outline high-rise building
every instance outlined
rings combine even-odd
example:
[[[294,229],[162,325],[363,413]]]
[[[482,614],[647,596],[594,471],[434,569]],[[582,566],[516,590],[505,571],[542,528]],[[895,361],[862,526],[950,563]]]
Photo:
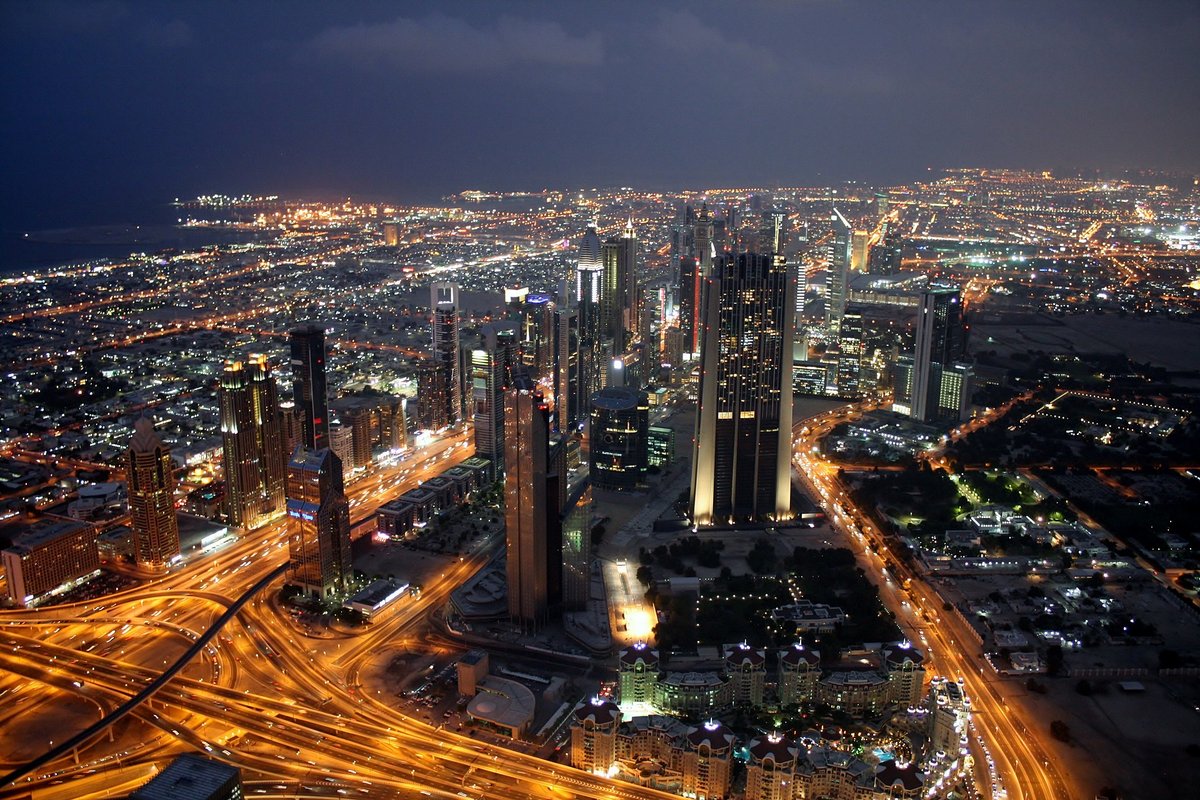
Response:
[[[575,308],[561,307],[556,310],[555,345],[555,376],[554,383],[556,420],[558,429],[566,433],[582,416],[587,403],[583,393],[586,382],[582,373],[586,365],[585,354],[581,351],[580,322],[579,310]]]
[[[602,245],[593,221],[588,227],[580,242],[577,261],[575,291],[575,297],[581,306],[589,298],[591,302],[599,303],[601,288],[601,278],[603,270],[602,253]]]
[[[344,478],[356,468],[353,430],[352,426],[344,424],[339,421],[330,425],[328,438],[329,448],[337,457],[344,471]]]
[[[399,245],[400,239],[400,223],[396,221],[385,221],[382,227],[384,242],[385,246],[394,247]]]
[[[471,373],[475,450],[477,456],[491,460],[497,476],[503,468],[505,447],[505,408],[504,393],[510,382],[518,348],[517,329],[513,323],[489,323],[481,327],[482,347],[472,350]]]
[[[764,255],[744,254],[719,256],[704,285],[698,419],[694,445],[690,508],[693,524],[704,525],[749,519],[782,519],[790,517],[790,477],[794,316],[788,271],[782,259]]]
[[[325,330],[321,326],[310,324],[293,329],[289,334],[293,385],[293,401],[301,413],[302,429],[302,442],[308,449],[320,449],[328,446],[328,433],[329,421],[326,370]]]
[[[862,312],[855,308],[849,308],[843,315],[838,338],[837,373],[837,396],[844,398],[853,399],[861,396],[863,392],[861,377],[864,351],[864,333]]]
[[[219,395],[226,489],[230,524],[249,530],[259,527],[281,513],[285,506],[285,458],[282,425],[275,380],[271,375],[265,356],[255,355],[245,362],[235,361],[226,364],[219,383]],[[327,425],[323,425],[321,435],[327,439]]]
[[[702,279],[708,276],[711,269],[716,252],[714,245],[714,226],[706,201],[702,206],[697,220],[693,236],[695,251],[694,256],[698,265],[699,274]],[[696,302],[700,302],[699,297]]]
[[[829,252],[829,264],[827,282],[826,311],[826,327],[829,332],[836,334],[846,307],[851,251],[852,227],[843,215],[835,208],[832,214],[832,237]]]
[[[590,422],[589,473],[593,486],[612,489],[633,489],[644,483],[648,464],[648,427],[649,407],[647,393],[627,388],[609,387],[594,394],[591,403]]]
[[[867,268],[868,246],[870,235],[868,231],[860,230],[856,230],[852,232],[850,270],[853,272],[865,272]]]
[[[551,501],[549,494],[549,409],[541,394],[526,388],[514,388],[505,394],[505,417],[511,431],[505,442],[505,504],[508,606],[510,619],[525,630],[535,630],[547,623],[550,613],[549,549],[548,512]]]
[[[899,388],[904,375],[897,369],[897,405],[901,406],[901,397],[906,395],[912,400],[909,409],[896,408],[923,422],[956,421],[964,417],[969,407],[971,369],[963,361],[965,354],[965,333],[959,289],[937,287],[922,291],[918,310],[915,347],[912,357],[911,390],[903,392]]]
[[[807,793],[794,791],[801,770],[804,764],[803,751],[794,741],[778,732],[752,738],[747,746],[748,758],[747,762],[744,797],[748,800],[791,800],[798,797],[808,797]]]
[[[521,361],[535,381],[550,376],[554,365],[554,344],[556,315],[556,306],[551,295],[543,293],[529,293],[520,307],[520,322],[519,345]]]
[[[4,527],[2,536],[12,543],[0,553],[6,581],[5,588],[9,599],[19,606],[29,608],[37,605],[48,595],[57,593],[100,574],[100,560],[96,542],[97,528],[89,523],[49,514]]]
[[[636,269],[638,241],[630,221],[619,237],[610,238],[601,247],[603,274],[600,303],[600,334],[613,340],[615,352],[622,352],[637,334],[639,321],[639,298],[636,286]]]
[[[280,404],[281,426],[281,434],[283,442],[283,451],[285,456],[294,451],[296,447],[303,443],[303,424],[301,412],[292,401],[284,401]]]
[[[419,426],[427,430],[436,431],[451,425],[448,413],[451,401],[448,387],[445,382],[446,374],[439,364],[432,361],[424,361],[417,367],[418,397],[418,412]]]
[[[699,312],[702,277],[696,257],[687,256],[680,259],[680,296],[679,319],[684,341],[684,351],[692,355],[699,351]]]
[[[899,272],[902,262],[902,240],[898,231],[885,227],[884,234],[879,242],[870,248],[868,259],[868,271],[875,275],[893,274]]]
[[[313,450],[301,447],[293,455],[288,467],[287,502],[290,566],[288,582],[315,597],[326,599],[346,594],[349,590],[353,575],[351,556],[349,503],[344,493],[342,464],[334,452],[328,448]]]
[[[463,387],[460,357],[460,331],[458,314],[459,288],[457,284],[433,283],[431,289],[432,360],[440,375],[440,384],[445,387],[444,405],[445,413],[436,413],[436,419],[446,419],[445,425],[456,425],[463,420]]]
[[[128,492],[136,562],[154,568],[163,568],[180,556],[179,531],[174,502],[174,493],[176,484],[170,452],[155,431],[152,420],[144,416],[135,421],[135,430],[127,455]]]
[[[581,611],[587,608],[590,584],[592,496],[590,485],[584,480],[569,496],[561,516],[562,542],[562,602],[564,611]]]

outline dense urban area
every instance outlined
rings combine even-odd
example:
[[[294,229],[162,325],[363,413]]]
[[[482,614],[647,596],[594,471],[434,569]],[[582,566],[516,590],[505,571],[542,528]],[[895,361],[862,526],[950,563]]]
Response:
[[[1192,796],[1200,764],[1200,179],[1153,171],[1100,174],[963,168],[934,171],[913,184],[711,188],[658,193],[625,188],[498,192],[467,189],[431,207],[258,196],[175,198],[173,213],[195,247],[145,247],[125,228],[60,230],[62,240],[128,241],[139,252],[0,276],[0,531],[4,603],[0,616],[0,797],[96,797],[223,797],[674,798],[769,800],[1128,800]]]

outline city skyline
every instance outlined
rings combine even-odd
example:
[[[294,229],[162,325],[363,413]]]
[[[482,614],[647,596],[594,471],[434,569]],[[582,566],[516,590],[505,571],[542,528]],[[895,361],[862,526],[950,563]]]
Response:
[[[605,3],[261,0],[213,5],[181,0],[47,0],[0,4],[0,364],[0,796],[63,797],[547,800],[1147,800],[1190,796],[1200,779],[1200,202],[1199,6],[1189,0],[893,3],[874,0],[614,0]]]
[[[889,184],[917,178],[928,169],[982,163],[993,167],[1194,170],[1198,163],[1186,131],[1196,129],[1200,69],[1186,53],[1200,30],[1200,12],[1192,3],[1156,3],[927,4],[915,15],[894,4],[805,2],[691,3],[577,5],[361,2],[338,7],[293,3],[285,16],[263,2],[216,11],[188,4],[60,2],[4,6],[0,139],[11,154],[0,220],[5,232],[99,223],[166,221],[166,202],[229,187],[236,193],[278,193],[324,200],[354,194],[398,202],[427,202],[463,188],[535,189],[547,186],[795,185],[849,180]],[[715,126],[696,124],[707,108],[731,115],[773,108],[776,125],[758,128],[753,146],[736,148],[736,157],[712,158],[726,146]],[[233,110],[241,121],[232,139],[223,115],[211,109]],[[504,119],[477,136],[476,118]],[[429,109],[411,125],[405,108]],[[79,126],[106,132],[102,137],[78,136]],[[604,113],[618,97],[624,114]],[[555,135],[535,120],[550,115]]]

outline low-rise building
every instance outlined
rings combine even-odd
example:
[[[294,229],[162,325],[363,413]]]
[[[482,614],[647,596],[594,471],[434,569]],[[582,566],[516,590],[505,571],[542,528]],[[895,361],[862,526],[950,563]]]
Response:
[[[100,562],[96,541],[97,529],[89,523],[53,515],[46,516],[5,527],[4,534],[13,543],[0,554],[4,569],[8,596],[17,605],[28,607],[36,605],[51,594],[66,590],[100,574]]]

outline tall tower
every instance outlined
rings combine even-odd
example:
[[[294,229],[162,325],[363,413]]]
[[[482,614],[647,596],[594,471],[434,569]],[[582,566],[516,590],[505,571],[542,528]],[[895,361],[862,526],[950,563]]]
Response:
[[[602,304],[604,271],[602,256],[603,247],[592,224],[582,240],[580,246],[577,275],[578,283],[579,376],[581,385],[579,415],[585,414],[587,402],[592,392],[599,388],[605,359],[602,341],[607,332],[603,324]]]
[[[690,508],[693,524],[704,525],[749,519],[782,519],[790,516],[790,473],[792,401],[792,353],[794,306],[791,301],[790,277],[782,259],[764,254],[720,255],[704,284],[698,419],[694,447]]]
[[[303,444],[310,449],[319,449],[328,446],[329,418],[327,398],[325,332],[323,327],[310,324],[293,329],[289,334],[293,383],[293,400],[301,415]]]
[[[709,275],[715,255],[715,248],[713,243],[714,233],[714,227],[706,201],[702,206],[696,225],[693,237],[695,249],[695,257],[699,266],[699,273],[702,278]]]
[[[476,455],[491,460],[497,476],[503,468],[505,451],[505,410],[504,393],[509,384],[517,354],[517,328],[511,323],[491,323],[482,327],[483,347],[472,350],[472,387],[474,410],[473,420]]]
[[[683,350],[688,353],[698,353],[699,319],[699,310],[702,278],[697,259],[691,255],[680,258],[680,302],[679,317],[684,343]]]
[[[128,494],[134,540],[136,562],[154,568],[164,568],[180,555],[179,531],[174,505],[175,482],[170,452],[156,433],[152,421],[143,415],[135,423],[135,431],[127,455]]]
[[[234,361],[226,364],[219,385],[219,396],[227,501],[231,524],[249,530],[259,527],[283,511],[285,503],[284,441],[275,381],[271,376],[265,355],[254,355],[246,362]],[[319,384],[324,385],[323,372]]]
[[[826,315],[826,327],[828,332],[835,336],[845,310],[851,257],[852,237],[852,228],[841,212],[834,208],[832,214],[832,242],[830,250],[827,284]]]
[[[508,603],[510,620],[527,630],[536,630],[548,621],[550,602],[548,520],[548,490],[549,410],[540,393],[527,389],[513,389],[505,394],[505,415],[511,426],[511,434],[506,441],[505,505]]]
[[[959,419],[964,410],[964,395],[969,396],[969,367],[961,363],[965,355],[965,335],[959,289],[939,287],[922,291],[918,313],[915,348],[913,356],[911,403],[911,417],[924,422],[934,422]]]
[[[288,581],[314,596],[323,599],[346,594],[353,576],[351,559],[349,504],[344,494],[342,465],[331,449],[311,450],[301,446],[296,450],[288,466],[287,497],[290,567]]]
[[[440,382],[445,388],[445,417],[447,425],[455,425],[462,421],[463,391],[460,363],[459,322],[458,318],[459,288],[457,284],[433,283],[431,290],[432,360],[440,375]]]
[[[844,313],[838,339],[837,374],[837,392],[839,397],[852,399],[862,396],[863,390],[861,375],[864,350],[864,336],[863,315],[859,308],[850,308]]]
[[[638,241],[630,220],[619,237],[609,239],[602,246],[603,279],[601,299],[601,325],[603,334],[611,338],[614,344],[614,353],[624,352],[632,339],[636,338],[639,326],[639,299],[637,289],[637,253]]]
[[[592,484],[597,487],[613,489],[633,489],[645,483],[647,467],[649,403],[646,393],[627,388],[611,386],[594,394],[591,402],[590,425],[589,471]]]
[[[561,307],[556,310],[555,349],[555,378],[554,382],[555,408],[558,430],[565,432],[582,416],[585,405],[582,394],[585,383],[582,373],[585,364],[581,348],[579,311],[575,308]]]
[[[519,340],[520,358],[521,362],[535,379],[541,379],[550,375],[554,362],[553,343],[556,305],[551,295],[543,293],[531,293],[526,296],[521,308]]]

